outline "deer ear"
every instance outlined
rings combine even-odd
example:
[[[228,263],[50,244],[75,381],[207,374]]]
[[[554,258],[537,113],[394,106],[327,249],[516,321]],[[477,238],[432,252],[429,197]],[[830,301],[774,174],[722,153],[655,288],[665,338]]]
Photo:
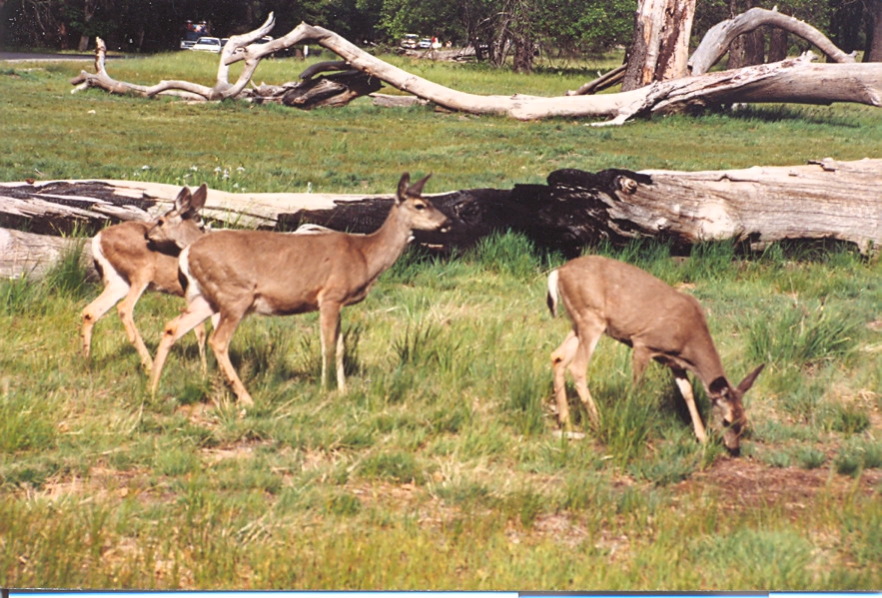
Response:
[[[204,207],[207,197],[207,185],[203,183],[192,196],[188,204],[187,211],[194,215],[201,209]]]
[[[761,364],[741,381],[738,386],[738,389],[742,394],[747,392],[751,388],[759,374],[761,373],[765,366],[765,364]]]
[[[408,172],[403,173],[398,185],[397,192],[397,201],[399,202],[403,201],[407,194],[408,188],[410,181],[410,176]]]
[[[731,386],[727,379],[721,376],[711,382],[708,386],[708,390],[712,400],[715,401],[717,397],[724,397],[728,392]]]
[[[430,173],[412,185],[411,184],[407,190],[407,193],[412,196],[420,196],[422,192],[423,188],[428,180],[432,175]]]
[[[192,198],[189,188],[185,186],[180,191],[178,195],[175,200],[175,211],[181,213],[186,212],[189,208],[190,202]]]

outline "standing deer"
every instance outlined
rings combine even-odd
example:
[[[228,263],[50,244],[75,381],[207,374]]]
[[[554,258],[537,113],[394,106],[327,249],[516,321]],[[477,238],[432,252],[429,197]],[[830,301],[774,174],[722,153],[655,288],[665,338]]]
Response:
[[[152,359],[134,322],[133,310],[141,295],[148,288],[183,297],[184,292],[178,279],[178,264],[177,257],[181,250],[203,234],[199,211],[204,205],[208,189],[203,183],[194,194],[185,186],[176,198],[174,208],[150,222],[130,221],[109,227],[98,233],[92,240],[92,253],[96,268],[102,276],[104,288],[101,294],[82,311],[82,349],[86,359],[90,357],[93,326],[118,302],[118,312],[130,341],[135,347],[146,371],[152,368]],[[204,354],[204,328],[200,327],[196,332],[200,347],[200,355]]]
[[[560,425],[571,426],[565,386],[565,367],[573,377],[577,392],[595,426],[599,423],[599,414],[587,386],[586,373],[591,356],[603,333],[633,348],[632,372],[634,383],[639,382],[650,358],[672,368],[676,383],[689,409],[695,433],[700,442],[706,442],[707,435],[696,405],[686,371],[693,372],[702,382],[712,402],[715,419],[722,424],[724,444],[731,453],[738,454],[742,434],[747,424],[741,398],[751,387],[764,366],[760,365],[735,388],[726,377],[700,305],[694,297],[678,292],[662,281],[635,266],[600,256],[587,256],[572,260],[550,274],[548,280],[548,305],[553,316],[557,314],[558,300],[562,300],[573,326],[565,340],[552,354],[555,393]]]
[[[343,338],[340,332],[341,307],[362,301],[379,275],[396,261],[410,240],[413,229],[428,230],[442,229],[447,221],[446,216],[420,195],[428,176],[411,185],[407,172],[399,182],[395,201],[385,222],[376,232],[366,235],[350,234],[333,231],[296,235],[264,231],[218,231],[197,241],[182,252],[179,261],[180,272],[186,279],[187,307],[181,315],[167,324],[157,351],[151,382],[153,393],[157,390],[164,362],[174,342],[192,328],[210,317],[218,320],[209,342],[221,369],[242,406],[250,406],[254,402],[229,360],[228,347],[235,330],[244,317],[253,312],[263,315],[286,315],[319,311],[322,364],[322,387],[327,388],[330,364],[335,350],[337,386],[345,391]]]

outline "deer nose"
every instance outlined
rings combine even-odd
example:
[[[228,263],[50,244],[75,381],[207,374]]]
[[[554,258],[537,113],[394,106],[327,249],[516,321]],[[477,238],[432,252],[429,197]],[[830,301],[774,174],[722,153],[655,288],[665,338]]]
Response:
[[[740,456],[740,440],[743,430],[741,422],[732,422],[727,420],[723,420],[723,441],[726,448],[730,455],[734,457]]]

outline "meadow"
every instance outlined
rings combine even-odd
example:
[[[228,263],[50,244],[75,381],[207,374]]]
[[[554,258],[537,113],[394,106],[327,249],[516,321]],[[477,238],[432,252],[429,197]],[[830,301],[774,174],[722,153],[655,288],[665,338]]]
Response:
[[[746,256],[727,243],[701,245],[685,258],[654,242],[589,248],[639,265],[700,299],[730,378],[736,381],[760,362],[768,365],[745,400],[750,427],[740,458],[730,458],[717,440],[699,445],[668,371],[652,366],[643,385],[631,387],[629,349],[608,339],[601,340],[588,377],[603,422],[592,430],[571,393],[581,440],[560,438],[552,411],[550,354],[569,330],[566,318],[552,319],[544,305],[545,275],[564,258],[536,251],[524,238],[506,233],[448,260],[408,252],[379,281],[364,303],[344,309],[348,392],[322,391],[316,314],[284,318],[247,318],[234,337],[230,354],[257,405],[242,418],[212,360],[203,379],[193,337],[180,339],[167,364],[159,394],[152,396],[118,319],[111,314],[96,326],[91,364],[79,355],[79,312],[99,291],[73,253],[43,279],[0,281],[0,587],[385,589],[834,590],[882,588],[882,337],[879,260],[840,246],[778,244]],[[555,168],[710,169],[795,164],[830,156],[841,161],[879,156],[880,112],[863,107],[757,107],[733,114],[662,118],[599,129],[566,119],[525,123],[436,112],[429,108],[379,109],[363,99],[344,109],[309,112],[236,103],[210,105],[112,96],[100,91],[71,94],[69,80],[85,64],[22,63],[0,66],[0,180],[83,178],[142,179],[239,191],[391,192],[404,170],[415,176],[434,173],[426,192],[542,182]],[[477,93],[560,94],[612,65],[602,60],[579,69],[549,66],[530,77],[477,67],[400,61],[401,66],[442,84]],[[114,78],[146,84],[173,77],[211,82],[215,57],[186,52],[108,63]],[[136,319],[151,349],[181,300],[148,293],[137,306]],[[304,63],[282,58],[260,66],[257,83],[294,80]],[[705,417],[711,407],[697,388]]]

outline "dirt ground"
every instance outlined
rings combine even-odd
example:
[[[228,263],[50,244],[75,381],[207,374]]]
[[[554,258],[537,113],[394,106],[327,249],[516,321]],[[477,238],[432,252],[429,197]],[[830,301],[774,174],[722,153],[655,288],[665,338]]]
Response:
[[[792,518],[796,518],[824,493],[833,500],[842,500],[856,492],[871,494],[878,491],[882,482],[882,473],[878,470],[867,470],[858,479],[835,473],[828,467],[809,470],[795,467],[777,468],[747,459],[722,459],[706,470],[694,474],[688,479],[673,487],[685,494],[704,491],[724,493],[727,499],[720,504],[734,510],[749,509],[759,507],[777,506]]]

